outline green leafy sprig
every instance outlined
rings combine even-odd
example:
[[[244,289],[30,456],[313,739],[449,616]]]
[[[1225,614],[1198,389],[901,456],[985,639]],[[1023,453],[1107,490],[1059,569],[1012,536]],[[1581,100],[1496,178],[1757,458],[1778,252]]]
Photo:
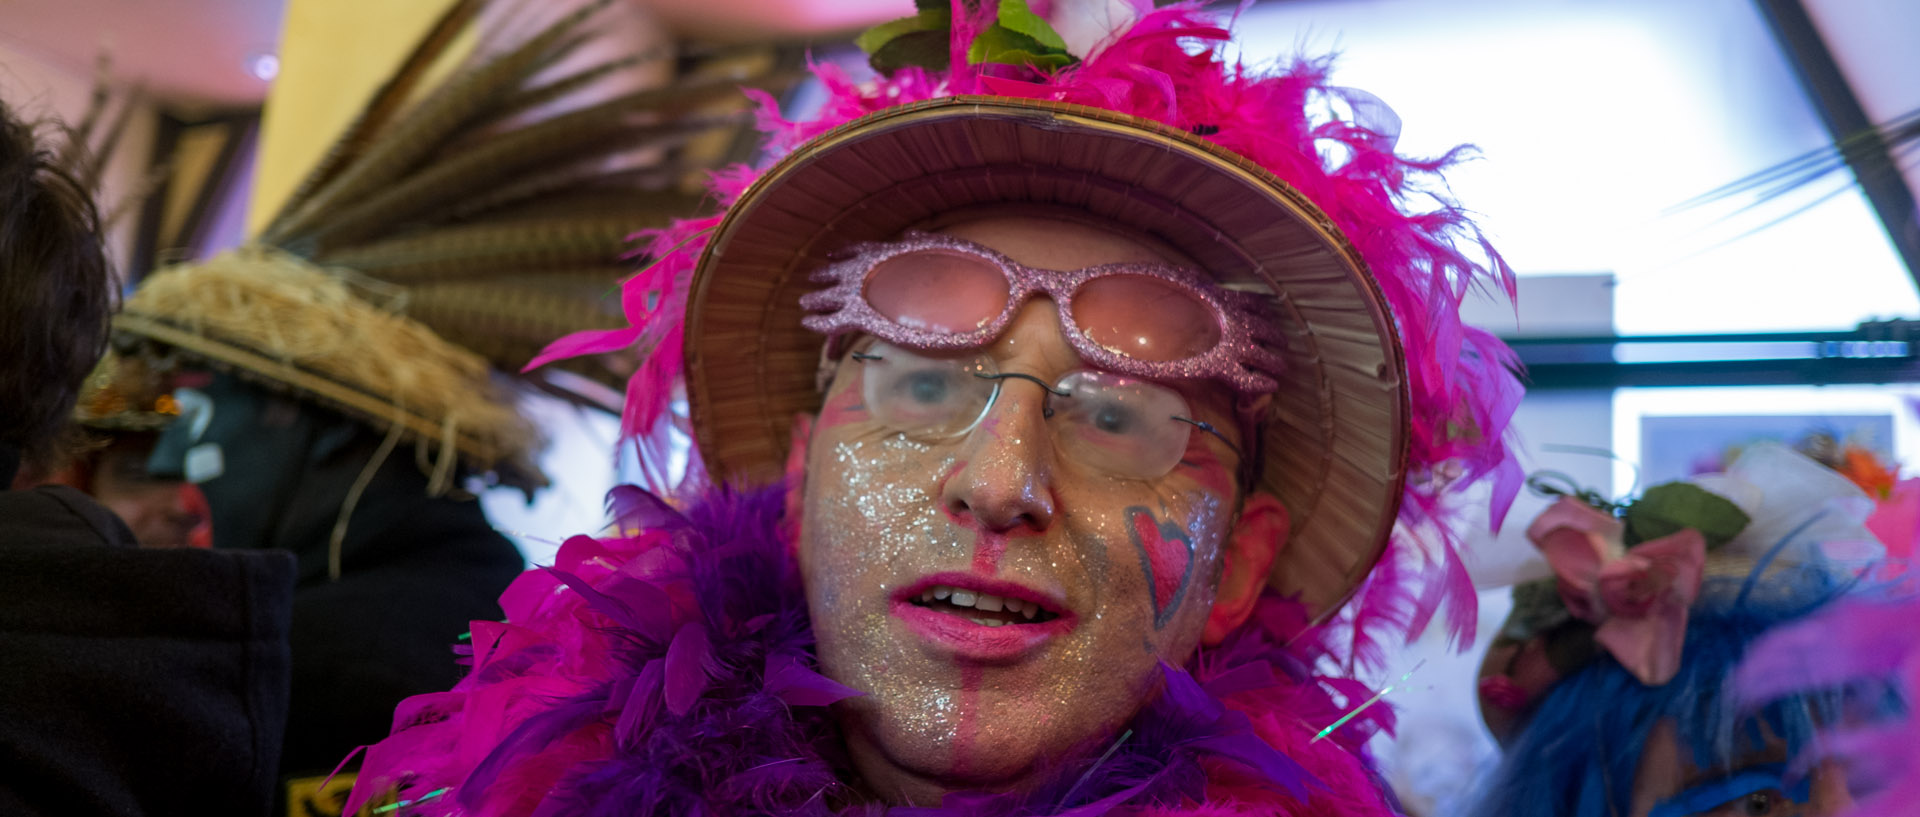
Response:
[[[950,0],[915,0],[917,14],[878,25],[857,36],[855,44],[868,54],[873,69],[888,75],[909,66],[940,72],[950,68],[950,45],[953,20]],[[973,40],[966,56],[971,65],[997,64],[1021,67],[1048,74],[1078,62],[1078,58],[1068,53],[1064,39],[1023,0],[996,0],[996,20]],[[969,11],[988,0],[962,0]]]
[[[1648,488],[1639,498],[1611,503],[1592,490],[1577,490],[1570,478],[1556,472],[1539,472],[1528,479],[1528,486],[1537,493],[1548,496],[1571,496],[1618,518],[1624,523],[1623,544],[1629,547],[1691,528],[1700,532],[1710,550],[1722,546],[1736,537],[1751,522],[1751,518],[1733,502],[1691,483],[1679,481],[1665,483]]]

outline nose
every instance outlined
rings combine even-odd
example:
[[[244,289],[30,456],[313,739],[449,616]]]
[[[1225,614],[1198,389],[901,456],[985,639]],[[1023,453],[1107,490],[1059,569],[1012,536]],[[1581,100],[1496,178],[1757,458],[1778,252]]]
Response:
[[[1807,811],[1808,817],[1830,817],[1849,811],[1854,805],[1844,768],[1838,761],[1828,760],[1820,763],[1810,773],[1813,779],[1809,807]]]
[[[959,453],[961,465],[940,483],[941,502],[960,523],[999,534],[1023,529],[1035,534],[1046,530],[1053,524],[1057,510],[1052,488],[1054,452],[1043,414],[1044,398],[1039,388],[1019,381],[1002,382],[999,395],[979,425],[969,435]]]

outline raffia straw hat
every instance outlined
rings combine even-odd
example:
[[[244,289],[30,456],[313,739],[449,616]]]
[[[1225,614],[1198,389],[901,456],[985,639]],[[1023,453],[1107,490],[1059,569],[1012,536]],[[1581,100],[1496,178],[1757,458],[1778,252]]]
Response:
[[[712,475],[766,481],[781,474],[793,415],[817,410],[816,365],[822,339],[801,326],[800,296],[814,287],[807,278],[832,252],[853,242],[887,239],[945,212],[996,204],[1039,204],[1073,208],[1165,241],[1232,287],[1274,293],[1286,336],[1286,369],[1266,420],[1259,484],[1288,507],[1293,529],[1272,570],[1271,587],[1297,596],[1318,616],[1339,607],[1379,559],[1394,527],[1405,478],[1409,421],[1406,365],[1394,321],[1370,272],[1332,220],[1297,190],[1253,162],[1199,136],[1153,121],[1097,108],[1037,99],[958,95],[885,109],[830,130],[794,150],[747,188],[716,227],[693,275],[686,311],[685,378],[697,447]]]
[[[1508,446],[1507,427],[1521,394],[1512,353],[1495,336],[1460,323],[1460,302],[1475,288],[1513,289],[1513,274],[1445,190],[1438,173],[1465,153],[1409,159],[1394,150],[1399,121],[1380,99],[1329,83],[1326,59],[1255,68],[1223,56],[1232,34],[1202,10],[1181,4],[1144,11],[1081,57],[1022,3],[925,2],[914,17],[879,25],[857,39],[880,74],[856,79],[830,64],[815,64],[826,101],[813,120],[790,120],[763,94],[761,123],[777,161],[716,174],[712,188],[724,211],[648,233],[647,266],[623,284],[631,326],[617,332],[582,332],[554,343],[535,363],[632,347],[645,361],[627,385],[623,430],[647,461],[671,456],[680,381],[705,476],[763,482],[781,473],[793,416],[819,406],[814,378],[823,339],[803,328],[799,299],[827,255],[856,242],[892,239],[905,229],[994,208],[1068,210],[1162,242],[1232,286],[1271,293],[1281,318],[1287,368],[1265,421],[1259,484],[1287,505],[1293,529],[1273,568],[1270,587],[1301,599],[1315,621],[1325,620],[1360,591],[1336,637],[1350,639],[1341,660],[1377,663],[1383,638],[1415,635],[1444,610],[1453,637],[1470,636],[1477,596],[1450,523],[1467,505],[1448,496],[1482,480],[1490,483],[1489,516],[1497,526],[1524,478]],[[655,488],[676,488],[665,468]]]
[[[732,145],[748,123],[740,85],[780,80],[769,48],[676,56],[665,46],[637,54],[616,49],[615,32],[649,28],[649,21],[602,0],[538,5],[459,0],[449,5],[249,245],[216,258],[157,271],[143,282],[114,323],[125,347],[201,362],[347,415],[412,446],[436,493],[452,489],[457,464],[528,491],[547,484],[535,462],[542,440],[520,411],[503,372],[518,372],[549,340],[569,330],[611,329],[624,323],[616,289],[629,268],[630,234],[697,209],[701,170],[734,160]],[[634,367],[630,355],[580,358],[523,385],[588,404],[613,391]]]

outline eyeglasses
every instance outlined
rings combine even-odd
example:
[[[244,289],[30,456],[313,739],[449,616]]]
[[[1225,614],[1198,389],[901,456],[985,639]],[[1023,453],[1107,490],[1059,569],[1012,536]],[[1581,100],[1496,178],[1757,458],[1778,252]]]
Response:
[[[1160,381],[1218,379],[1248,398],[1273,392],[1283,363],[1278,351],[1283,341],[1268,297],[1220,288],[1202,272],[1169,265],[1122,263],[1065,271],[1030,269],[988,248],[951,236],[911,233],[902,241],[855,246],[847,257],[816,272],[812,279],[831,287],[802,296],[801,305],[812,313],[803,319],[805,327],[836,338],[864,334],[916,351],[957,351],[982,348],[999,336],[1027,300],[1043,294],[1057,303],[1065,338],[1084,362],[1099,369],[1139,379]]]
[[[993,357],[984,354],[954,357],[923,356],[875,339],[856,349],[849,357],[863,365],[862,398],[869,415],[882,426],[921,443],[948,440],[968,435],[981,423],[1008,380],[1028,380],[1045,390],[1042,409],[1063,458],[1114,477],[1154,480],[1169,473],[1183,460],[1193,428],[1215,435],[1240,457],[1240,449],[1210,424],[1194,418],[1182,394],[1161,384],[1107,372],[1083,369],[1070,372],[1051,384],[1032,375],[999,371]]]

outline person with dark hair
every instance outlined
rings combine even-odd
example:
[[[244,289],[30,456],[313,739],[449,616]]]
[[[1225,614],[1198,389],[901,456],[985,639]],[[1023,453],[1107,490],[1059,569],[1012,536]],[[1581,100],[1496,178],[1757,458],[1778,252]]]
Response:
[[[32,126],[8,114],[0,118],[0,230],[0,247],[6,265],[0,268],[0,325],[6,328],[6,366],[0,369],[0,470],[13,473],[24,460],[45,463],[58,456],[81,383],[106,348],[113,293],[110,268],[101,245],[99,216],[87,190],[75,176],[54,162],[54,153],[38,145]]]
[[[294,564],[285,554],[139,549],[128,526],[99,504],[67,486],[0,491],[0,652],[0,770],[0,814],[262,814],[268,806],[286,712],[288,673],[287,632]],[[30,126],[0,104],[0,355],[0,486],[10,485],[23,464],[50,470],[64,452],[76,395],[105,348],[113,304],[112,273],[102,248],[98,213],[80,176],[61,167]]]

